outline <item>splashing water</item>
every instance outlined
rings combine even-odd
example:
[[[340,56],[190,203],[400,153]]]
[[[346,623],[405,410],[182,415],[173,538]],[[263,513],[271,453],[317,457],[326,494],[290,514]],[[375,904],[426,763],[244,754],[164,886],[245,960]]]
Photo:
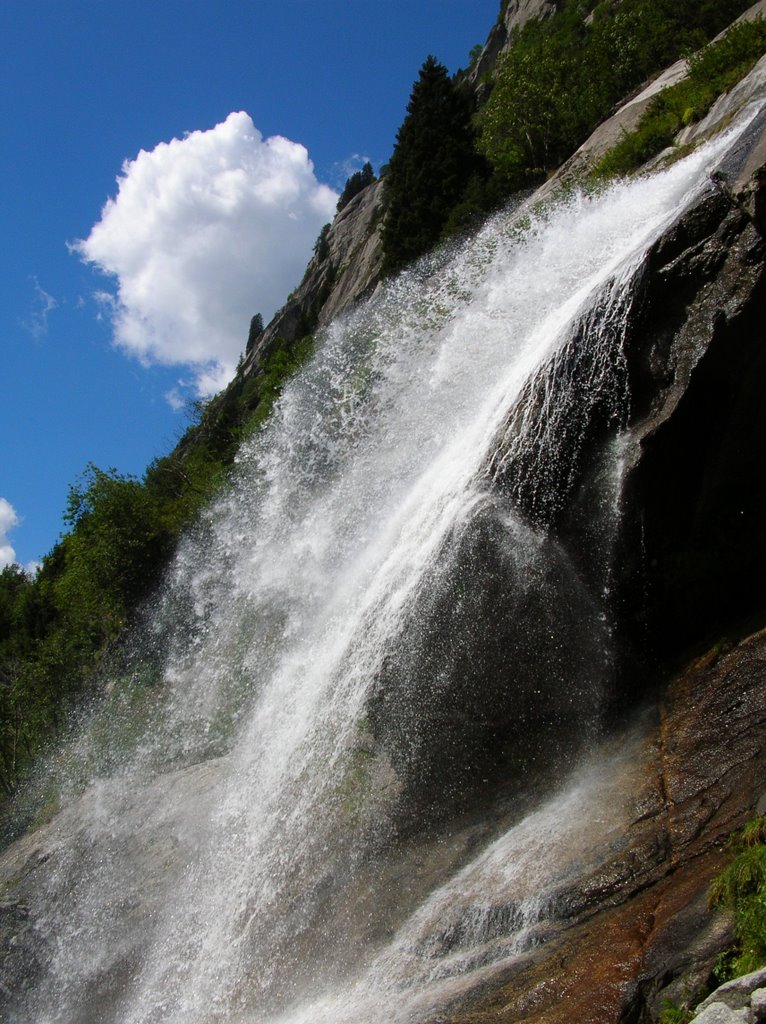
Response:
[[[603,568],[585,581],[550,528],[571,487],[578,453],[597,405],[617,431],[629,411],[621,347],[634,278],[648,247],[696,195],[726,144],[720,141],[654,177],[616,186],[597,198],[578,194],[548,212],[505,212],[457,251],[400,276],[376,299],[324,330],[314,357],[286,389],[267,428],[243,445],[232,485],[182,546],[137,653],[132,678],[113,685],[139,687],[141,715],[118,760],[103,758],[96,721],[70,755],[82,784],[51,828],[53,853],[37,876],[37,927],[47,940],[48,963],[26,1009],[44,1024],[100,1021],[126,1024],[417,1019],[417,994],[526,947],[555,912],[554,887],[566,871],[566,850],[583,850],[582,825],[609,796],[603,773],[583,770],[552,802],[522,817],[528,802],[508,781],[522,762],[541,786],[568,761],[562,733],[593,739],[611,670]],[[469,807],[503,796],[494,829],[477,829]],[[619,474],[615,469],[600,535],[608,548]],[[593,563],[608,565],[608,550],[593,551]],[[575,362],[578,387],[565,391]]]

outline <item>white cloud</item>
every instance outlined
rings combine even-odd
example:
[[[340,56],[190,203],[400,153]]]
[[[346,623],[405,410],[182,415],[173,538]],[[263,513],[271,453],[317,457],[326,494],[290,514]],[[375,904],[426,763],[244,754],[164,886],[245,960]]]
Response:
[[[13,506],[4,498],[0,498],[0,570],[15,562],[16,558],[16,554],[14,549],[8,541],[7,535],[13,528],[19,524],[19,518]]]
[[[55,298],[48,293],[41,287],[37,278],[33,276],[32,280],[35,292],[35,299],[29,315],[20,323],[36,340],[46,336],[48,329],[48,315],[59,306]]]
[[[147,365],[154,363],[195,367],[197,394],[211,395],[230,379],[245,345],[250,317],[259,311],[267,321],[299,281],[322,225],[332,218],[338,195],[317,181],[305,147],[279,136],[264,139],[247,114],[239,111],[208,131],[195,131],[124,163],[116,197],[109,200],[87,238],[71,246],[83,259],[116,278],[116,295],[100,293],[101,306],[112,321],[116,344]]]
[[[165,393],[164,398],[175,412],[181,411],[186,405],[186,401],[179,387],[174,387]]]
[[[334,164],[335,172],[334,177],[337,177],[341,189],[343,188],[346,179],[356,172],[361,170],[366,162],[373,163],[369,156],[357,153],[353,153],[344,160]]]

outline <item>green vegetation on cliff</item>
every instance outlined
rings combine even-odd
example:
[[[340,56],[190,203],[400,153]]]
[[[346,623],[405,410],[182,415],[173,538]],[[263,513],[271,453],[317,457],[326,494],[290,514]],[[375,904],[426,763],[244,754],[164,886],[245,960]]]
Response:
[[[710,891],[711,906],[728,908],[734,911],[735,948],[723,958],[719,972],[721,981],[747,974],[766,964],[766,816],[751,820],[730,842],[733,860],[715,880]]]
[[[394,272],[437,244],[451,211],[459,202],[472,175],[477,172],[480,159],[475,148],[472,122],[473,100],[471,93],[450,79],[445,67],[429,55],[420,70],[418,80],[414,83],[405,119],[399,131],[385,180],[387,209],[383,230],[384,272]]]
[[[671,144],[682,128],[704,117],[718,96],[729,90],[747,74],[766,50],[766,22],[759,19],[733,26],[721,40],[706,47],[690,59],[688,78],[660,92],[643,116],[637,129],[627,135],[603,157],[595,169],[596,176],[609,176],[628,173],[638,168]]]
[[[510,49],[502,55],[490,80],[483,83],[480,95],[488,97],[469,123],[466,107],[460,107],[461,79],[450,80],[442,67],[429,57],[415,85],[386,180],[388,209],[383,232],[384,270],[393,272],[431,249],[436,243],[481,218],[513,192],[535,186],[571,155],[616,105],[681,56],[694,53],[750,6],[750,0],[564,0],[556,14],[541,21],[532,19],[515,33]],[[726,78],[709,55],[699,59],[696,92],[682,111],[676,130],[703,109],[701,79],[710,74],[706,89],[717,94],[728,87]]]
[[[339,212],[347,206],[350,201],[366,187],[374,182],[376,178],[371,164],[368,160],[363,166],[361,170],[353,173],[347,180],[339,198],[336,209]]]
[[[746,0],[626,0],[620,3],[566,0],[558,14],[546,21],[528,21],[498,65],[492,93],[480,115],[480,148],[507,189],[519,189],[536,183],[566,160],[621,100],[675,60],[700,48],[750,5]]]
[[[282,344],[263,363],[260,375],[248,379],[238,376],[227,390],[199,409],[199,415],[172,453],[151,463],[142,480],[91,465],[70,489],[64,520],[68,529],[33,577],[14,564],[0,572],[0,804],[12,795],[39,752],[65,723],[71,708],[87,694],[102,659],[156,587],[183,531],[194,523],[202,508],[225,483],[240,443],[266,420],[285,383],[311,352],[314,340],[309,335],[292,345]]]

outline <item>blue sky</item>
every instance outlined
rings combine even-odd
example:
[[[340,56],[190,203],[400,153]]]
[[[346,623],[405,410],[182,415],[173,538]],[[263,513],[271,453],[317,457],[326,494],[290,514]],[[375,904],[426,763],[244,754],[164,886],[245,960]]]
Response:
[[[484,40],[499,10],[499,0],[397,0],[365,5],[313,0],[1,0],[0,19],[2,131],[0,322],[0,566],[11,559],[29,565],[51,549],[61,530],[68,489],[90,462],[140,476],[151,459],[170,450],[187,423],[183,404],[224,380],[245,340],[250,315],[261,311],[267,321],[300,278],[314,240],[348,174],[369,157],[376,169],[389,158],[417,69],[430,52],[454,71],[467,64],[470,47]]]

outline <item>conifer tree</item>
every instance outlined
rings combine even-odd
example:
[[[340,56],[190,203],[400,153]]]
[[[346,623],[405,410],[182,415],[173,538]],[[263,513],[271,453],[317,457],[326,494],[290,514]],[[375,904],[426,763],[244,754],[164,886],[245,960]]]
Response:
[[[389,273],[400,268],[430,249],[438,240],[451,210],[460,199],[477,164],[472,123],[472,99],[451,80],[445,67],[429,55],[420,70],[418,80],[414,83],[404,122],[400,128],[385,180],[386,186],[387,211],[383,229],[384,271]]]
[[[376,179],[371,163],[367,160],[361,170],[355,172],[348,178],[338,201],[337,208],[338,212],[344,208],[356,195],[369,185],[373,183]]]

